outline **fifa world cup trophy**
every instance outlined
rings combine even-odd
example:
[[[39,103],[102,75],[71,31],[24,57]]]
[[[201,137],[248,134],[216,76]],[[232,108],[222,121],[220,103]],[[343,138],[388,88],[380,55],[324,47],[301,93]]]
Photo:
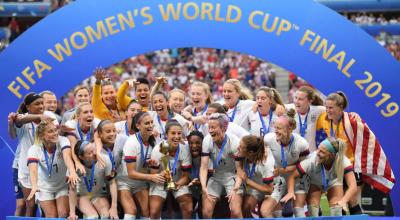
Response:
[[[160,151],[163,155],[161,158],[161,163],[162,161],[165,171],[165,179],[164,188],[169,191],[172,191],[177,189],[175,182],[173,180],[172,173],[169,166],[169,152],[170,148],[169,144],[165,141],[162,141],[160,144]]]

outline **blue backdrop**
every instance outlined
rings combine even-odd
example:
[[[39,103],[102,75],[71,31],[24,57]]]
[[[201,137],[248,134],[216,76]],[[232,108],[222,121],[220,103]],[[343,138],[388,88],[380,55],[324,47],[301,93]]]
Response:
[[[6,123],[8,113],[16,110],[24,95],[32,91],[52,90],[60,97],[82,80],[90,75],[95,67],[100,66],[104,67],[133,56],[165,48],[194,47],[204,47],[228,49],[252,55],[267,60],[294,72],[314,85],[325,94],[342,89],[348,96],[350,103],[349,111],[358,112],[378,137],[384,149],[396,176],[400,176],[400,164],[396,160],[400,123],[398,109],[399,98],[400,64],[370,36],[358,27],[330,9],[311,0],[241,0],[219,1],[135,0],[116,1],[110,0],[88,0],[75,2],[51,14],[28,30],[0,54],[0,99],[2,103],[0,115],[4,122],[0,129],[0,134],[14,149],[17,143],[8,139]],[[12,214],[14,207],[11,167],[13,156],[6,144],[0,143],[0,160],[3,176],[0,180],[2,188],[0,203],[0,214],[7,215]],[[174,18],[163,15],[168,5],[172,8],[180,6],[181,12]],[[399,187],[395,186],[392,195],[395,209],[400,207]],[[357,87],[356,80],[364,80]]]

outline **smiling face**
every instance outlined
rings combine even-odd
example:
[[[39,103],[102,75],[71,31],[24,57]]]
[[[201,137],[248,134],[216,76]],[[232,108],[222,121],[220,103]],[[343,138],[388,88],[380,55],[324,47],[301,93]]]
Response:
[[[170,109],[174,112],[179,113],[183,110],[184,106],[184,98],[185,100],[184,94],[178,91],[174,91],[170,93],[169,101],[168,99]]]
[[[136,125],[142,135],[146,135],[148,136],[152,134],[154,127],[153,120],[151,116],[149,115],[145,115],[144,117],[143,115],[141,119]]]
[[[55,112],[57,109],[57,100],[55,95],[45,93],[42,97],[43,97],[44,103],[44,109],[48,111]]]
[[[331,100],[326,100],[325,105],[328,119],[333,120],[338,120],[341,116],[343,114],[343,110],[337,105],[335,101]]]
[[[222,128],[218,120],[209,120],[208,123],[209,126],[208,127],[209,132],[214,142],[222,142],[226,131],[226,128]]]
[[[309,100],[307,94],[304,92],[300,91],[296,91],[295,95],[294,100],[295,107],[297,112],[301,114],[305,114],[309,109],[311,104],[311,100]]]
[[[44,110],[44,105],[43,98],[39,98],[37,99],[33,102],[27,106],[28,112],[31,114],[43,114]]]
[[[167,115],[168,111],[168,103],[164,96],[161,94],[157,94],[153,96],[153,98],[152,102],[153,108],[157,113],[157,114],[161,116]]]
[[[89,91],[85,88],[78,90],[75,95],[75,100],[77,105],[79,105],[81,103],[89,102]]]
[[[137,84],[135,91],[135,95],[139,103],[143,106],[148,106],[150,97],[150,90],[149,85],[142,83],[138,85]]]
[[[115,88],[111,85],[105,85],[103,86],[102,87],[102,92],[101,94],[103,103],[108,107],[113,107],[116,103],[116,93]]]
[[[233,108],[236,104],[239,99],[240,95],[239,93],[231,83],[225,83],[223,86],[223,95],[225,103],[229,108]]]
[[[198,109],[203,109],[206,104],[206,94],[203,87],[199,86],[192,86],[191,89],[190,94],[192,102],[193,107],[197,108]]]
[[[93,161],[97,160],[96,159],[96,148],[94,144],[93,143],[89,143],[89,144],[85,146],[83,155],[82,156],[78,156],[83,160],[89,162],[90,165]]]
[[[166,135],[167,135],[167,140],[169,145],[173,148],[177,148],[180,142],[181,142],[182,136],[182,128],[179,126],[173,126],[171,127],[170,127]]]
[[[317,154],[319,161],[322,164],[328,164],[334,160],[336,155],[328,151],[326,146],[325,145],[321,143],[318,147]]]
[[[77,118],[81,127],[85,128],[89,128],[90,127],[92,123],[94,118],[92,106],[88,103],[80,107],[80,110],[78,116],[77,114]]]
[[[138,113],[142,111],[142,106],[138,103],[131,103],[126,111],[127,118],[132,118]]]
[[[42,139],[44,143],[51,145],[55,145],[58,141],[58,132],[59,130],[57,126],[52,123],[48,123],[45,128]]]
[[[103,126],[100,132],[99,130],[99,135],[101,139],[104,144],[114,144],[116,137],[116,129],[114,123],[108,123],[104,125]]]
[[[192,157],[193,158],[199,157],[201,153],[202,147],[202,140],[199,136],[193,135],[188,138],[188,142],[190,149]]]
[[[264,113],[268,112],[272,104],[272,101],[266,92],[267,91],[260,90],[256,95],[256,101],[258,108],[259,111]]]
[[[280,141],[289,139],[291,132],[290,130],[288,120],[283,117],[279,117],[275,123],[275,132],[277,141],[280,142]]]

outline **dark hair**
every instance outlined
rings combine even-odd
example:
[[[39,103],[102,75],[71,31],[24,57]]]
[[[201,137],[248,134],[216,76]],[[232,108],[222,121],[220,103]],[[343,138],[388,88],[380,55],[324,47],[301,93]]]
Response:
[[[228,109],[228,107],[219,103],[213,102],[215,103],[211,103],[209,106],[209,108],[213,108],[217,110],[216,111],[217,113],[221,113],[226,114],[226,113]]]
[[[111,124],[109,123],[113,124],[114,123],[110,120],[106,119],[104,120],[102,120],[98,125],[96,130],[99,132],[102,132],[103,128],[106,124]]]
[[[131,129],[136,133],[140,131],[139,130],[136,125],[136,124],[140,123],[140,122],[144,116],[149,115],[149,116],[151,115],[147,112],[139,112],[134,116],[133,121],[131,125]],[[148,140],[149,144],[153,147],[155,146],[156,140],[154,136],[152,135],[151,135]]]
[[[83,154],[84,152],[80,149],[82,144],[85,143],[86,145],[87,141],[82,140],[78,140],[80,141],[77,141],[74,147],[74,152],[73,152],[77,157],[80,161],[81,163],[83,162],[81,158],[78,156],[83,156]]]
[[[200,137],[201,141],[202,140],[204,139],[204,135],[199,131],[198,130],[195,130],[191,131],[187,137],[187,141],[188,140],[193,136],[197,136]]]
[[[150,88],[150,83],[149,82],[146,78],[140,77],[136,79],[136,82],[139,84],[145,84],[149,86]]]
[[[33,93],[28,93],[24,98],[23,102],[20,105],[17,111],[19,112],[17,113],[23,114],[28,112],[27,106],[34,102],[35,101],[40,98],[43,98],[40,95],[32,92]]]
[[[345,94],[341,91],[337,91],[336,93],[332,93],[325,99],[327,100],[334,101],[336,105],[340,107],[343,110],[347,108],[348,106],[348,100]]]
[[[303,86],[299,88],[298,91],[305,93],[307,96],[307,98],[310,102],[311,100],[311,105],[319,106],[323,105],[323,101],[321,97],[317,95],[314,89],[308,86]]]
[[[243,137],[242,138],[241,142],[242,141],[244,145],[245,151],[248,155],[254,159],[254,163],[259,163],[263,161],[265,157],[265,151],[264,142],[262,137],[258,137],[253,135],[247,135]]]
[[[181,128],[182,129],[183,129],[181,124],[176,120],[174,119],[170,119],[172,120],[168,120],[165,126],[165,133],[167,134],[170,129],[175,126],[177,126]]]
[[[168,96],[164,93],[160,91],[156,91],[158,92],[155,92],[151,98],[151,103],[153,106],[153,99],[155,95],[162,95],[167,103],[167,108],[168,114],[171,118],[175,115],[174,114],[169,107],[168,102]]]

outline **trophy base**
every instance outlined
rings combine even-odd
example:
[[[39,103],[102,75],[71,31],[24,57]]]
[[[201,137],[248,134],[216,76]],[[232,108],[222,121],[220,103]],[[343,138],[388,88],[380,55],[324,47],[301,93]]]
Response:
[[[173,182],[166,182],[164,185],[164,189],[168,191],[173,191],[177,190],[176,184]]]

